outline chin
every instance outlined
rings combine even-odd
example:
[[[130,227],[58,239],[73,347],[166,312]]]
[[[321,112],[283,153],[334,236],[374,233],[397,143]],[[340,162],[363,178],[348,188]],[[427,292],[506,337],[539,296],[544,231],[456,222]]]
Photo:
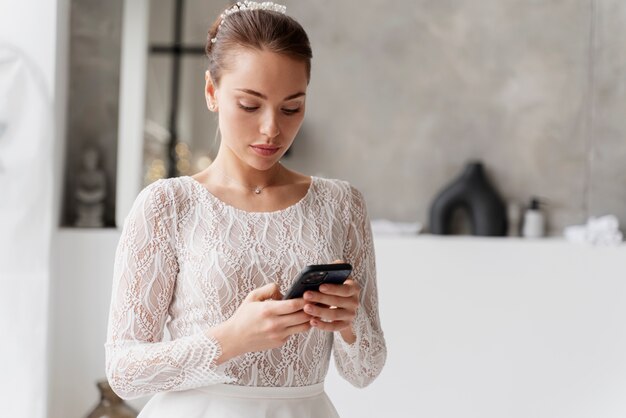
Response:
[[[248,158],[241,159],[244,161],[250,166],[260,171],[265,171],[270,169],[280,162],[285,152],[281,149],[277,154],[270,157],[265,158],[254,155],[247,156]]]

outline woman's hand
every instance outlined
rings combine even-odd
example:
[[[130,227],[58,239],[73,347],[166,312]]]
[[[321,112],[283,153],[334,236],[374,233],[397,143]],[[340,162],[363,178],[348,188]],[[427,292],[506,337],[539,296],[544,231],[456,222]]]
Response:
[[[260,351],[280,347],[287,341],[288,337],[294,334],[307,331],[311,328],[311,316],[304,312],[303,308],[306,303],[302,298],[297,299],[283,300],[277,284],[271,283],[249,293],[232,317],[218,326],[211,329],[210,334],[217,339],[222,348],[222,354],[218,360],[218,364],[246,352]]]
[[[307,291],[304,295],[305,304],[304,311],[313,317],[310,322],[311,326],[326,331],[340,331],[344,340],[349,343],[353,343],[356,339],[352,329],[352,323],[356,315],[356,311],[359,305],[360,287],[357,282],[352,279],[348,279],[342,285],[328,284],[324,284],[320,286],[319,292],[313,291]]]

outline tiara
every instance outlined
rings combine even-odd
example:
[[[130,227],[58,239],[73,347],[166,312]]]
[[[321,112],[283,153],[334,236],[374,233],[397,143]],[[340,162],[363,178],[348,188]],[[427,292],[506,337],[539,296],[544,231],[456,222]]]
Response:
[[[263,2],[258,2],[246,0],[242,2],[238,2],[234,5],[228,9],[224,11],[221,15],[221,21],[216,31],[215,37],[210,40],[214,44],[217,40],[217,34],[219,31],[227,16],[241,11],[248,10],[265,10],[277,12],[284,14],[286,14],[286,6],[274,3],[269,1]]]

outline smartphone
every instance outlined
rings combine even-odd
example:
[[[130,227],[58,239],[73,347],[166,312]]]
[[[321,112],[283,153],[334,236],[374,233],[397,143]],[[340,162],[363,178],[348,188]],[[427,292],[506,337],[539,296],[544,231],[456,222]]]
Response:
[[[352,266],[348,263],[339,263],[337,264],[319,264],[306,266],[300,273],[283,299],[290,299],[302,297],[305,291],[310,290],[317,291],[322,283],[338,284],[342,284],[350,275],[352,271]]]

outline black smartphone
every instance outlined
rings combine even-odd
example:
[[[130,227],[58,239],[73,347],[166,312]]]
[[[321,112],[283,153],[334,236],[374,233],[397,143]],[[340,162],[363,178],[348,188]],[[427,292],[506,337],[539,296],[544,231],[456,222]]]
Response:
[[[350,275],[352,271],[352,266],[348,263],[338,263],[336,264],[324,264],[308,265],[302,270],[283,299],[290,299],[302,297],[305,291],[310,290],[317,291],[322,283],[338,284],[342,284]]]

